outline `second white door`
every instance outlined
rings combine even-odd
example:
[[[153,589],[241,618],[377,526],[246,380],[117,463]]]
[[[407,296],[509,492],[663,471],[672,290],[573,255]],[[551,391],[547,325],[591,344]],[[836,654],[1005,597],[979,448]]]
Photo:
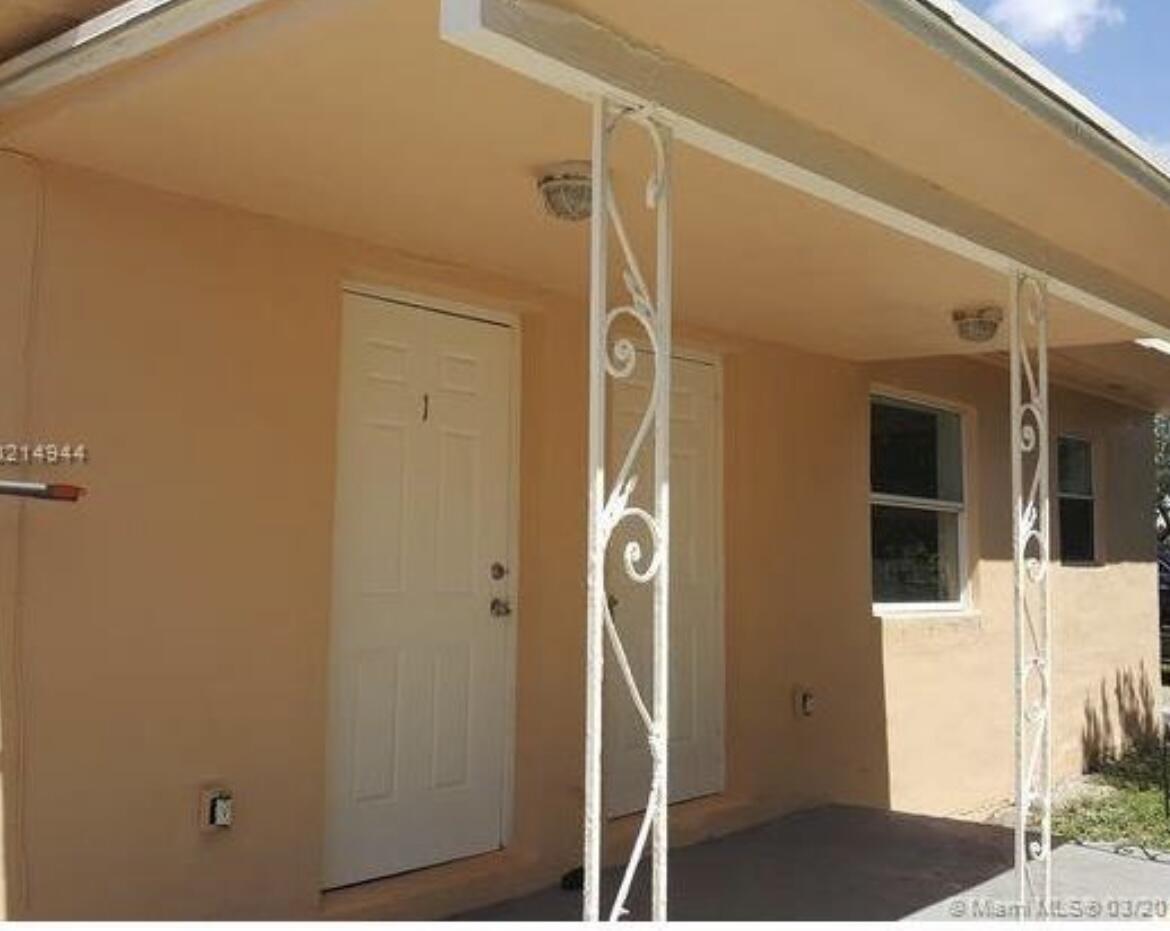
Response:
[[[675,802],[722,791],[724,782],[724,672],[721,599],[719,484],[720,389],[718,368],[706,362],[676,358],[672,367],[671,466],[671,568],[670,799]],[[624,682],[607,648],[605,698],[605,808],[611,818],[639,810],[646,806],[650,771],[645,729],[630,700]],[[621,562],[625,542],[639,538],[637,528],[624,525],[617,532],[608,553],[607,578],[615,619],[647,707],[652,698],[652,604],[650,587],[629,582]],[[653,361],[640,353],[635,377],[614,383],[609,445],[612,459],[623,457],[648,401]],[[632,499],[650,509],[653,491],[652,443],[648,442],[637,465],[641,479]]]

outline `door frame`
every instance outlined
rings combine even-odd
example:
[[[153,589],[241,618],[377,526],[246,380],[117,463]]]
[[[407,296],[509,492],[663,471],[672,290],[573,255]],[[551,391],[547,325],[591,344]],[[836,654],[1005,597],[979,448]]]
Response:
[[[722,353],[692,347],[684,342],[675,347],[674,355],[688,361],[711,365],[714,370],[716,394],[716,433],[714,455],[716,524],[715,533],[715,560],[717,576],[716,608],[717,616],[717,639],[720,664],[719,711],[722,751],[719,763],[719,789],[712,795],[724,795],[727,790],[727,713],[726,582],[725,547],[726,529],[724,452],[727,421],[725,403],[724,357]]]
[[[408,291],[394,286],[353,279],[342,279],[340,291],[342,299],[347,294],[379,300],[412,308],[422,312],[437,313],[502,327],[511,331],[512,343],[510,356],[511,382],[508,417],[510,431],[508,493],[506,528],[513,591],[511,620],[506,633],[504,671],[506,677],[500,808],[500,849],[506,848],[511,842],[513,833],[516,730],[516,704],[518,633],[521,620],[520,498],[522,323],[520,315],[512,312],[466,304]]]
[[[719,763],[719,787],[715,792],[669,805],[682,804],[717,795],[725,795],[727,790],[727,726],[726,572],[725,555],[726,523],[724,469],[726,421],[724,353],[715,349],[705,348],[684,339],[675,341],[671,354],[672,359],[711,366],[715,375],[716,437],[713,451],[716,519],[715,540],[717,634],[720,669],[719,708],[721,724],[722,751]],[[634,338],[635,350],[653,356],[653,348],[645,340]],[[607,816],[606,821],[620,820],[630,815]]]

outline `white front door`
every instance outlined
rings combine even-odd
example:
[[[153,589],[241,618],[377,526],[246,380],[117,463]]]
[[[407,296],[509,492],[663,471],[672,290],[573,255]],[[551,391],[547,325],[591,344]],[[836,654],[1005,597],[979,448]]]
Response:
[[[675,802],[722,791],[724,782],[724,672],[721,600],[719,457],[720,409],[718,369],[709,363],[676,358],[672,367],[671,464],[671,572],[670,799]],[[650,768],[645,728],[628,696],[627,688],[607,646],[605,673],[605,794],[607,814],[614,817],[646,808]],[[616,532],[608,553],[607,576],[615,620],[647,707],[652,707],[652,587],[630,582],[621,563],[625,542],[639,539],[648,553],[648,543],[628,521]],[[614,466],[619,465],[649,399],[653,360],[642,353],[634,377],[613,383],[610,446]],[[639,483],[631,501],[652,510],[653,467],[652,435],[638,462]]]
[[[353,294],[345,294],[341,355],[330,678],[330,733],[324,885],[331,888],[495,849],[501,845],[507,720],[510,691],[510,567],[512,330],[505,326]]]

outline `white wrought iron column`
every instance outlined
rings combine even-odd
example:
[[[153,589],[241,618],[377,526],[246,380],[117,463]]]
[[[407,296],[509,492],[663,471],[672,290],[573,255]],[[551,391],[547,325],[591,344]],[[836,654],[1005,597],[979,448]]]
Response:
[[[1015,862],[1020,918],[1046,918],[1050,916],[1052,879],[1051,844],[1052,665],[1049,586],[1050,566],[1050,493],[1047,288],[1044,280],[1021,272],[1012,277],[1010,303],[1011,440],[1012,458],[1016,722],[1016,807]],[[1029,838],[1029,829],[1035,829],[1036,839]]]
[[[606,197],[608,186],[608,154],[607,105],[601,98],[594,102],[592,121],[592,189],[590,275],[588,488],[585,785],[583,840],[583,920],[598,921],[600,914],[600,883],[602,828],[602,742],[605,600],[605,545],[601,517],[605,502],[605,428],[606,424],[605,377],[608,260],[607,255],[608,231]]]
[[[669,171],[670,133],[648,110],[627,108],[599,97],[593,109],[588,483],[585,800],[583,918],[594,922],[601,917],[601,855],[603,824],[602,736],[605,645],[607,641],[636,712],[645,728],[651,773],[646,808],[608,918],[622,918],[631,885],[649,839],[652,852],[651,903],[653,920],[667,919],[669,665],[669,545],[671,354],[671,285],[672,263]],[[632,247],[611,182],[608,160],[610,138],[623,120],[647,130],[655,159],[646,194],[646,206],[657,213],[655,287],[652,293]],[[607,553],[616,528],[627,521],[636,526],[639,535],[623,544],[621,561],[625,574],[635,583],[653,587],[653,697],[648,707],[630,664],[613,616],[606,588]],[[648,399],[628,448],[612,459],[620,464],[610,477],[607,466],[607,401],[609,381],[631,379],[640,364],[638,345],[644,343],[654,368]],[[653,431],[653,497],[648,508],[633,503],[641,452]],[[627,300],[610,307],[608,248],[611,232],[620,247]]]
[[[655,204],[657,212],[655,397],[655,507],[659,528],[662,557],[655,580],[654,620],[654,727],[650,734],[653,790],[649,798],[655,803],[652,878],[653,916],[655,920],[667,920],[669,829],[668,831],[670,635],[670,446],[672,343],[672,311],[671,296],[672,270],[670,138],[667,129],[650,123],[648,127],[655,145],[657,162],[653,187],[647,199]]]

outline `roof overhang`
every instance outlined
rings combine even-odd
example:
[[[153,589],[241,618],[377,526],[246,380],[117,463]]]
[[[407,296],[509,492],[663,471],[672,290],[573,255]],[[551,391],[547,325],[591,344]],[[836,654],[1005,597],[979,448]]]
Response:
[[[866,1],[774,7],[769,0],[743,0],[751,15],[719,32],[722,13],[698,0],[550,0],[538,7],[564,17],[570,2],[591,25],[600,21],[643,85],[621,83],[556,60],[538,82],[442,41],[437,25],[440,0],[334,5],[308,0],[269,0],[226,30],[208,19],[192,42],[164,22],[203,0],[184,0],[100,33],[46,68],[116,41],[118,57],[104,73],[60,70],[60,85],[0,119],[0,142],[53,166],[53,179],[88,197],[90,184],[67,165],[414,255],[490,290],[494,300],[575,312],[581,307],[583,229],[551,222],[531,199],[539,167],[588,150],[588,110],[580,104],[600,90],[628,103],[655,100],[661,116],[694,128],[696,142],[675,151],[679,331],[724,347],[752,338],[856,362],[986,352],[958,339],[949,317],[954,308],[1002,304],[1007,292],[1004,269],[1035,268],[916,209],[912,198],[946,190],[950,203],[980,205],[994,231],[1027,229],[1044,250],[1055,243],[1110,270],[1117,279],[1170,299],[1170,280],[1158,269],[1170,212],[1158,201],[971,75]],[[1084,310],[1099,296],[1054,282],[1052,349],[1076,355],[1077,386],[1141,407],[1166,407],[1166,357],[1132,346],[1133,339],[1159,330],[1138,313],[1105,315]],[[638,174],[638,134],[618,134],[615,182],[632,194]],[[675,73],[686,74],[693,107],[673,96]],[[628,218],[634,238],[651,233],[636,210]],[[729,120],[720,97],[752,105]],[[522,43],[488,34],[509,55]],[[506,242],[486,231],[510,229]]]
[[[864,0],[913,32],[917,37],[1049,126],[1170,206],[1170,169],[1145,141],[1059,77],[957,0]]]
[[[1091,311],[1155,336],[1170,336],[1170,301],[1046,240],[1029,231],[853,145],[770,106],[742,90],[616,32],[573,11],[536,0],[442,0],[442,38],[509,69],[583,99],[604,95],[632,107],[650,107],[680,141],[897,231],[1004,274],[1025,271],[1046,278],[1052,293]]]
[[[1143,139],[1079,92],[957,0],[862,0],[896,21],[1001,94],[1008,97],[1164,201],[1170,204],[1170,168]],[[147,54],[173,40],[234,17],[266,0],[101,0],[67,0],[53,11],[63,16],[89,9],[105,10],[48,40],[22,47],[20,31],[0,33],[0,42],[16,40],[18,54],[0,62],[0,111],[20,104],[42,92],[63,87],[125,60]],[[53,20],[48,14],[32,21],[42,30]]]
[[[574,12],[539,0],[442,0],[443,38],[509,68],[584,99],[601,93],[634,106],[652,106],[683,142],[1006,275],[1022,269],[1045,276],[1054,295],[1156,337],[1170,337],[1170,300],[855,145],[793,117],[729,83],[687,65]],[[954,0],[866,0],[957,62],[1170,205],[1170,182],[1133,135],[1073,91]],[[0,113],[47,93],[54,92],[265,4],[270,0],[130,0],[68,32],[0,65]]]
[[[83,23],[0,64],[0,113],[21,105],[42,94],[59,90],[105,71],[120,64],[140,58],[177,40],[223,23],[264,4],[270,0],[128,0]]]

